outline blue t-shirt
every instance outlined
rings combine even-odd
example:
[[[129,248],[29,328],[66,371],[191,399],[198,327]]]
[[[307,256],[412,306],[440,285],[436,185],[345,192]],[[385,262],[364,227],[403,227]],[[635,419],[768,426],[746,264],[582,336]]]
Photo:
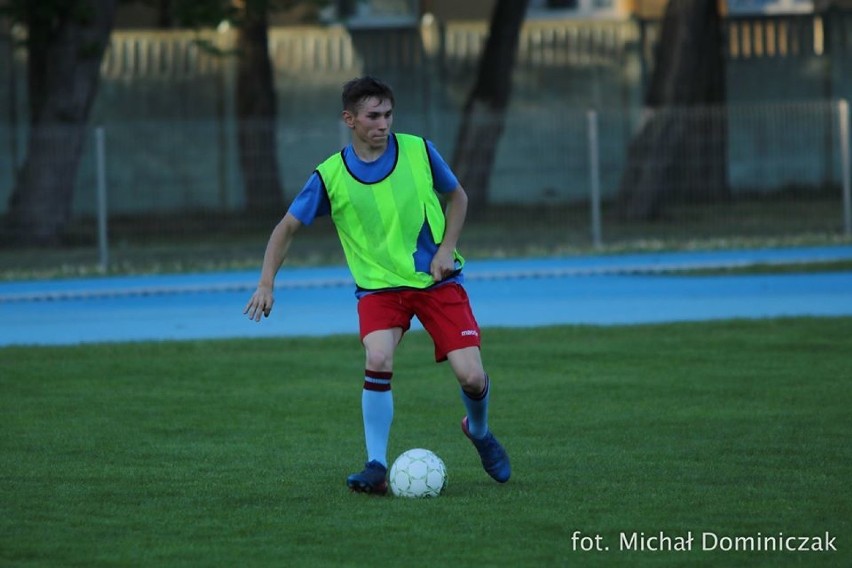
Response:
[[[289,212],[305,225],[311,225],[315,218],[330,215],[331,211],[330,203],[326,189],[318,173],[314,172],[289,207]],[[366,183],[375,183],[388,176],[396,163],[397,155],[397,144],[394,136],[389,136],[387,149],[377,160],[370,162],[362,161],[356,154],[351,144],[343,149],[344,160],[350,172],[360,180]],[[427,150],[431,166],[434,189],[440,193],[451,193],[459,186],[457,178],[443,158],[431,142],[426,140]],[[434,240],[430,229],[425,222],[418,236],[417,249],[414,255],[415,265],[418,271],[429,272],[431,261],[438,249],[438,245]],[[461,272],[440,282],[442,284],[449,282],[461,282]]]

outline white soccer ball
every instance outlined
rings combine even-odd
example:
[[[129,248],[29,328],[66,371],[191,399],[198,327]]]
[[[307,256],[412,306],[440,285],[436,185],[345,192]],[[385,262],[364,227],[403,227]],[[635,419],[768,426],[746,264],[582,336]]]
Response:
[[[447,484],[447,475],[446,468],[443,462],[436,454],[429,450],[420,448],[406,450],[392,464],[389,474],[389,484],[394,495],[398,497],[418,498],[437,497],[443,491]]]

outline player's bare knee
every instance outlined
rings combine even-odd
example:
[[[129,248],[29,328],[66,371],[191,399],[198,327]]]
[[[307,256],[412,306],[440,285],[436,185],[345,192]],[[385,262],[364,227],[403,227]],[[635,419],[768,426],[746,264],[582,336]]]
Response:
[[[457,379],[463,391],[472,394],[479,394],[484,390],[486,383],[486,372],[480,367],[469,367],[457,373]]]
[[[366,353],[366,369],[381,372],[388,372],[392,371],[393,363],[393,352],[381,349],[368,349]]]

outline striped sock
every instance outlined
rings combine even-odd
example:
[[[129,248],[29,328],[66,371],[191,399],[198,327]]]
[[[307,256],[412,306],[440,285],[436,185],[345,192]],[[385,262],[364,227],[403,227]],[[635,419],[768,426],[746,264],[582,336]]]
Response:
[[[387,467],[387,451],[389,435],[394,411],[391,387],[392,372],[384,372],[365,370],[365,379],[362,394],[362,412],[367,454],[367,461],[377,461]]]
[[[485,386],[481,392],[475,395],[467,393],[462,388],[461,397],[467,412],[468,422],[468,431],[473,438],[478,439],[484,438],[488,432],[488,410],[490,394],[490,380],[486,374],[485,381]]]

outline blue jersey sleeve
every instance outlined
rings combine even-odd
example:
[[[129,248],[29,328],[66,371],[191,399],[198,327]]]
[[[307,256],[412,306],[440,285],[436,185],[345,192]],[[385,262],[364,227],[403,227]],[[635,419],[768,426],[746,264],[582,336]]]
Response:
[[[329,215],[331,210],[330,204],[326,190],[318,173],[314,172],[310,177],[299,193],[290,205],[288,212],[295,216],[303,225],[310,225],[316,217]]]
[[[427,140],[427,148],[433,175],[433,184],[435,189],[440,193],[447,193],[453,191],[459,184],[458,179],[433,144]]]

